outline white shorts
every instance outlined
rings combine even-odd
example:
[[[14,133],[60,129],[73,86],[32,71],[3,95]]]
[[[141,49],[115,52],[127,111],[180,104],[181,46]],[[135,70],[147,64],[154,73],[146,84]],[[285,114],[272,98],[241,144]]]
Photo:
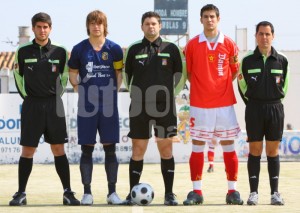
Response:
[[[212,140],[212,138],[216,138],[218,140],[232,140],[236,139],[239,135],[241,131],[237,121],[235,112],[233,106],[222,107],[216,108],[200,108],[190,106],[190,134],[192,139],[200,141],[208,142]]]

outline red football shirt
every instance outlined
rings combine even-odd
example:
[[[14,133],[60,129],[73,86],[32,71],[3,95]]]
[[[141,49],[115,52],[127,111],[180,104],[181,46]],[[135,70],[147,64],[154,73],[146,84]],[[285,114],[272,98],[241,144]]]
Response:
[[[203,33],[191,39],[187,44],[185,50],[187,71],[190,76],[190,102],[191,106],[203,108],[214,108],[228,106],[232,105],[236,103],[232,81],[232,76],[236,74],[239,68],[238,57],[238,48],[234,42],[231,39],[220,32],[216,43],[210,43]]]

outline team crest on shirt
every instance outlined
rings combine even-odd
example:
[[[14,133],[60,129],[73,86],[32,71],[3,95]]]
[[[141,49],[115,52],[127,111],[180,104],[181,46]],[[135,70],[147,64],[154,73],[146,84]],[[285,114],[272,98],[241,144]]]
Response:
[[[57,70],[57,66],[54,64],[52,64],[52,72],[56,72]]]
[[[213,54],[208,54],[208,61],[210,62],[214,62],[215,58],[215,55]]]
[[[280,84],[281,80],[280,76],[276,76],[276,83],[279,84]]]
[[[162,61],[162,65],[165,66],[167,65],[167,59],[163,58]]]
[[[103,52],[102,55],[102,59],[104,60],[108,60],[108,52]]]

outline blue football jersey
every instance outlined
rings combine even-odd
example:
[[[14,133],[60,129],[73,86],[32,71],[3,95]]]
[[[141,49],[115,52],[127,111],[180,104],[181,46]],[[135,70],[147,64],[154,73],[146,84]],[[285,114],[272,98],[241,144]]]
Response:
[[[123,63],[123,52],[120,46],[107,38],[104,44],[100,51],[95,51],[88,39],[87,38],[73,47],[70,58],[68,62],[68,66],[72,69],[76,69],[80,71],[79,72],[80,82],[78,86],[78,91],[79,95],[78,106],[92,107],[96,107],[100,106],[117,104],[117,81],[115,73],[115,69],[122,69]]]

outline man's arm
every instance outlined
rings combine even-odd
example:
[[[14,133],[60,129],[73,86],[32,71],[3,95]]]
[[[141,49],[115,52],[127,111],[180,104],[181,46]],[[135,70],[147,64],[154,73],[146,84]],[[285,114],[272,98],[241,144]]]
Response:
[[[122,83],[122,70],[120,69],[116,69],[115,72],[116,77],[117,81],[117,90],[118,92],[120,88]]]
[[[16,87],[18,91],[18,92],[23,99],[27,96],[25,89],[24,81],[23,70],[23,64],[21,59],[20,61],[19,48],[16,53],[14,64],[14,68],[13,72],[15,81]]]
[[[68,58],[68,54],[67,50],[63,47],[63,48],[65,51],[65,55],[64,60],[60,60],[63,61],[62,67],[64,67],[64,68],[60,74],[60,78],[62,89],[61,93],[60,95],[62,96],[66,88],[68,80],[68,64],[67,66]]]
[[[284,82],[283,91],[286,96],[289,82],[290,70],[289,65],[287,60],[286,62],[286,67],[285,65],[286,69],[284,70],[286,70],[284,74]]]
[[[245,94],[246,94],[247,88],[248,86],[244,76],[243,69],[243,60],[242,58],[239,69],[237,82],[238,84],[238,90],[241,97],[245,104],[249,103],[248,102],[248,99]]]
[[[74,92],[78,92],[78,87],[79,81],[78,76],[79,70],[75,69],[73,69],[69,68],[69,78],[70,82],[74,89]]]
[[[185,59],[183,53],[180,48],[176,46],[177,47],[177,51],[175,55],[174,72],[175,95],[178,95],[181,90],[182,90],[185,84],[187,76],[186,75],[186,64]]]
[[[127,90],[130,91],[130,86],[132,77],[132,73],[131,60],[132,54],[130,52],[130,48],[131,47],[127,48],[125,54],[123,62],[124,62],[124,66],[123,69],[124,69],[122,73],[123,82]]]

